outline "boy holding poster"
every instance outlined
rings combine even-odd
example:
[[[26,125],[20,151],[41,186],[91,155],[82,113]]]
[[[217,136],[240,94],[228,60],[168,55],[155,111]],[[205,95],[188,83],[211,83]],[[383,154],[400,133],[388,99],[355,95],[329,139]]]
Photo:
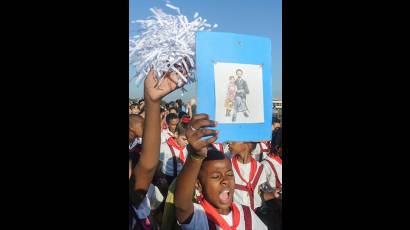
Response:
[[[207,149],[208,145],[216,140],[218,131],[205,128],[212,126],[216,126],[216,122],[210,121],[208,115],[202,114],[194,115],[186,134],[189,142],[189,156],[176,182],[175,201],[177,218],[183,230],[197,229],[205,230],[219,229],[228,230],[232,229],[243,230],[259,229],[264,230],[268,229],[249,207],[237,204],[233,202],[233,198],[235,186],[235,179],[230,160],[223,154],[213,149]],[[194,204],[191,199],[195,189],[200,195],[200,204]],[[205,136],[214,136],[204,140],[200,138]]]

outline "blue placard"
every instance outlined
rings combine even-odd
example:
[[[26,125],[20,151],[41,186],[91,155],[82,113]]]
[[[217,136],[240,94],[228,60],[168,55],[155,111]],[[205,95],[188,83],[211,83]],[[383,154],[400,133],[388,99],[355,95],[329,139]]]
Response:
[[[205,113],[210,115],[210,119],[215,120],[219,123],[217,128],[220,132],[217,142],[234,141],[259,141],[271,139],[272,105],[272,59],[271,40],[268,38],[230,33],[210,32],[198,32],[196,35],[196,60],[198,104],[197,113]]]

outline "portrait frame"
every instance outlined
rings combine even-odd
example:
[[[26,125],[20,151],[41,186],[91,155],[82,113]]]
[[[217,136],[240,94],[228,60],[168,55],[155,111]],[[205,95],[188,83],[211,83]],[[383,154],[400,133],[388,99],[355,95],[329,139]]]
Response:
[[[263,122],[249,123],[242,122],[228,123],[219,123],[217,129],[220,131],[217,142],[236,141],[259,141],[270,140],[272,131],[271,127],[272,117],[272,55],[271,40],[268,38],[255,36],[230,33],[214,32],[196,32],[196,61],[197,93],[197,113],[204,113],[209,114],[211,120],[216,120],[216,104],[225,98],[216,98],[216,85],[215,83],[218,79],[215,74],[215,64],[222,63],[231,63],[241,65],[256,65],[261,66],[262,70],[263,112]]]

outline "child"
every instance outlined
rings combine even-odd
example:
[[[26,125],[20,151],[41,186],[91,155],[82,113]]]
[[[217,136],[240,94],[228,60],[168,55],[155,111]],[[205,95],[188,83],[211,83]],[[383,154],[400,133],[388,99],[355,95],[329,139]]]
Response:
[[[280,156],[282,153],[282,147],[281,128],[278,128],[273,132],[272,137],[270,154],[268,156],[262,163],[266,167],[270,169],[268,174],[272,174],[274,176],[276,184],[276,188],[279,189],[282,187],[282,160]]]
[[[129,117],[129,148],[130,152],[134,152],[136,151],[135,148],[139,146],[138,145],[142,144],[142,139],[144,123],[144,118],[138,115],[134,114],[130,114]]]
[[[185,165],[176,181],[175,199],[176,213],[177,219],[183,230],[189,230],[194,229],[207,230],[218,229],[229,230],[233,229],[240,230],[267,230],[267,228],[249,207],[240,205],[233,202],[233,198],[235,186],[235,179],[231,164],[227,157],[219,152],[212,149],[207,150],[207,145],[214,142],[216,138],[217,131],[202,127],[216,126],[215,122],[209,120],[208,115],[202,114],[194,115],[186,134],[189,142],[190,153]],[[194,189],[199,195],[200,204],[194,204],[191,199]],[[202,137],[213,135],[213,137],[203,140]]]
[[[231,112],[233,109],[236,92],[236,88],[234,75],[229,77],[229,82],[228,86],[227,95],[225,101],[226,115],[227,117],[231,116]]]
[[[271,188],[274,192],[273,196],[266,196],[264,193],[264,198],[265,202],[263,204],[256,212],[263,222],[268,226],[269,230],[282,230],[281,218],[282,214],[281,208],[282,204],[281,200],[282,194],[282,161],[280,156],[282,151],[282,147],[281,128],[277,126],[274,130],[272,134],[271,147],[270,153],[266,159],[262,162],[266,168],[270,169],[270,174],[275,176],[275,180],[276,188]]]
[[[129,202],[129,212],[130,216],[129,221],[129,229],[157,229],[151,218],[147,215],[150,211],[147,194],[158,163],[160,147],[160,124],[159,120],[160,112],[160,102],[162,98],[177,88],[176,84],[178,76],[174,73],[167,73],[167,74],[161,84],[157,85],[158,81],[155,75],[155,71],[151,69],[144,82],[144,91],[146,118],[144,123],[143,142],[142,150],[138,162],[132,170],[133,177],[130,178]]]
[[[169,113],[166,117],[167,128],[163,130],[162,129],[161,138],[161,144],[166,143],[166,142],[169,138],[174,137],[174,132],[175,134],[176,127],[179,122],[179,119],[177,114],[173,113]]]
[[[165,174],[168,185],[170,185],[172,181],[180,172],[188,154],[186,147],[188,143],[185,134],[189,120],[182,120],[177,126],[175,130],[174,137],[170,137],[165,143],[161,145],[160,160],[162,164],[161,172]]]
[[[273,177],[268,175],[268,171],[262,164],[258,162],[252,157],[251,153],[257,143],[253,142],[229,142],[229,148],[233,156],[231,161],[234,169],[235,181],[235,194],[234,198],[235,202],[251,207],[253,211],[254,210],[262,205],[262,200],[259,194],[259,186],[267,181],[273,188],[275,182]]]

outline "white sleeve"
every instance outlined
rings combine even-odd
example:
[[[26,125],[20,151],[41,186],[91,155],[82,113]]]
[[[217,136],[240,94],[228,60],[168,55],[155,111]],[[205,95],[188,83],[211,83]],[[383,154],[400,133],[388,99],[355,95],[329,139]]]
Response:
[[[252,229],[263,230],[268,230],[267,226],[264,224],[254,212],[253,210],[249,210],[251,211],[252,225]]]
[[[161,144],[160,147],[160,155],[159,160],[162,162],[164,162],[165,154],[164,153],[165,149],[165,145],[163,144]]]
[[[274,164],[275,168],[279,178],[279,179],[282,184],[282,165],[281,165],[275,161]]]
[[[151,208],[153,210],[157,209],[163,200],[164,198],[163,196],[157,187],[151,184],[150,185],[150,186],[147,194],[150,202]]]
[[[266,177],[266,179],[270,187],[275,188],[276,186],[276,180],[275,175],[272,171],[271,167],[270,167],[269,163],[265,162],[262,162],[263,166],[264,164],[264,169]]]
[[[186,224],[180,224],[182,230],[209,230],[208,222],[207,217],[204,210],[201,205],[194,203],[194,212],[192,217],[190,223]]]

